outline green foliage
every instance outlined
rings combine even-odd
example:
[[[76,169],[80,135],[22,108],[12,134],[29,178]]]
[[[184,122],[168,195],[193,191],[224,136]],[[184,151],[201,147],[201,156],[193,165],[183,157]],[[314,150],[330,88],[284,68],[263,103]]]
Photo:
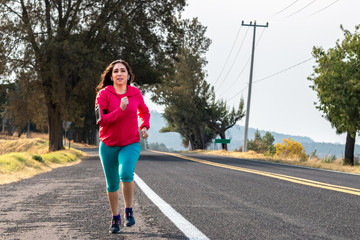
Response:
[[[42,155],[33,155],[32,158],[33,159],[40,162],[43,162],[43,160],[41,156]]]
[[[210,107],[208,109],[208,126],[216,132],[222,139],[226,138],[225,134],[226,130],[234,126],[236,122],[242,119],[245,115],[244,106],[244,101],[242,97],[239,103],[237,111],[234,107],[230,110],[227,106],[226,102],[224,100],[220,100],[216,101],[214,100],[210,103]],[[227,145],[222,143],[222,149],[227,150]]]
[[[154,90],[155,93],[152,98],[155,102],[165,105],[165,110],[163,116],[166,120],[168,125],[160,131],[165,132],[178,132],[182,137],[184,146],[187,147],[190,141],[192,149],[204,149],[211,143],[211,139],[215,137],[215,132],[207,126],[208,116],[209,100],[214,99],[215,97],[214,91],[205,80],[205,75],[204,68],[206,64],[206,60],[204,54],[207,50],[210,44],[210,40],[204,36],[206,29],[196,19],[179,22],[180,28],[184,30],[184,34],[178,36],[177,41],[179,41],[180,47],[177,56],[178,61],[174,63],[175,71],[173,74],[169,75],[167,81],[157,86]]]
[[[155,93],[151,99],[158,103],[165,105],[165,110],[163,116],[168,121],[168,126],[162,129],[162,132],[177,132],[181,134],[183,140],[183,144],[186,148],[190,142],[192,149],[204,149],[210,144],[212,139],[218,134],[221,138],[225,138],[225,131],[230,128],[245,115],[243,108],[245,102],[241,99],[237,110],[234,108],[228,109],[226,102],[222,100],[216,101],[214,89],[205,81],[206,73],[203,69],[207,63],[205,56],[211,42],[205,35],[206,29],[195,19],[179,22],[180,28],[184,30],[183,34],[179,35],[178,39],[180,46],[177,56],[178,61],[174,63],[175,68],[175,72],[168,77],[167,81],[156,87]],[[226,143],[221,146],[226,149]]]
[[[15,76],[16,80],[23,74],[30,74],[40,98],[45,100],[38,100],[38,109],[46,109],[49,129],[50,150],[62,149],[62,120],[71,121],[78,127],[85,127],[94,133],[95,126],[93,114],[93,107],[95,95],[94,89],[98,83],[100,74],[110,62],[121,57],[129,62],[137,76],[135,81],[139,85],[147,85],[159,82],[171,71],[174,55],[177,51],[178,41],[175,37],[181,30],[177,24],[176,17],[185,5],[185,0],[135,1],[107,1],[103,0],[95,1],[86,0],[82,1],[49,1],[45,0],[35,1],[19,1],[5,0],[0,2],[0,72],[7,76]],[[17,117],[18,121],[22,122],[31,115],[29,110],[34,108],[25,108],[18,111],[27,113],[24,118]],[[20,102],[25,99],[16,99]]]
[[[348,133],[347,146],[345,150],[345,159],[348,164],[354,165],[354,147],[356,134],[360,129],[360,73],[359,69],[360,63],[360,25],[355,28],[355,33],[351,33],[341,27],[344,33],[344,38],[341,42],[338,40],[335,47],[331,48],[327,51],[320,47],[314,47],[312,52],[317,64],[314,68],[314,72],[309,79],[314,84],[310,87],[316,91],[319,101],[316,105],[316,108],[323,112],[325,118],[330,121],[331,125],[336,129],[337,133]]]
[[[29,122],[33,122],[37,127],[37,129],[44,131],[47,129],[47,117],[45,103],[45,99],[43,93],[38,90],[39,89],[38,82],[33,80],[37,78],[33,72],[25,72],[23,71],[19,73],[19,78],[16,79],[14,83],[14,87],[8,91],[9,102],[9,106],[7,108],[9,112],[14,119],[14,124],[20,129],[24,129]]]
[[[275,155],[276,156],[288,158],[300,158],[300,160],[304,160],[307,159],[306,151],[305,151],[303,145],[302,147],[301,143],[295,141],[290,138],[286,139],[283,139],[282,143],[281,144],[277,143],[275,145],[276,150]]]
[[[258,153],[262,153],[265,155],[274,155],[276,150],[273,143],[274,143],[274,137],[268,132],[267,131],[263,137],[262,137],[258,130],[255,133],[255,136],[253,140],[250,140],[249,139],[247,147],[249,151],[250,150],[254,151]]]

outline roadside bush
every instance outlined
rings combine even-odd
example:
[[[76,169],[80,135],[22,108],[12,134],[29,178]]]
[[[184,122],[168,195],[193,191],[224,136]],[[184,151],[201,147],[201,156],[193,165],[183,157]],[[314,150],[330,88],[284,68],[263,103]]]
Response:
[[[316,149],[311,153],[309,154],[309,158],[317,158],[318,159],[319,158],[317,154],[317,150]]]
[[[247,146],[248,150],[250,150],[254,151],[258,153],[261,153],[265,155],[271,155],[275,154],[275,148],[273,144],[274,142],[274,137],[268,132],[267,131],[263,137],[262,137],[258,130],[257,132],[256,130],[254,139],[249,141]]]
[[[304,160],[307,159],[306,151],[305,151],[303,146],[298,142],[295,141],[290,138],[286,139],[283,139],[282,143],[280,145],[279,143],[275,144],[275,150],[276,148],[275,156],[291,158],[300,158],[300,160]]]
[[[336,156],[334,155],[327,155],[323,160],[322,158],[322,162],[325,163],[331,163],[335,161],[336,160]]]
[[[44,162],[41,156],[39,155],[33,155],[32,158],[33,159],[40,162]]]
[[[360,164],[360,155],[358,155],[354,157],[354,161],[356,166],[359,166]]]

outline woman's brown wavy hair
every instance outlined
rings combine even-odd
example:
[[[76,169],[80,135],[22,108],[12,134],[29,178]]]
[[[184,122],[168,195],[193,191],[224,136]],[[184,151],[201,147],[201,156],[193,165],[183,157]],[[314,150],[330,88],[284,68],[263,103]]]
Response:
[[[130,77],[130,78],[127,82],[128,85],[131,85],[130,84],[135,78],[134,73],[133,75],[132,70],[131,68],[127,62],[123,60],[115,60],[107,66],[105,70],[102,74],[100,80],[101,78],[101,80],[99,84],[96,88],[96,92],[98,92],[102,89],[109,85],[113,85],[113,81],[111,81],[111,77],[114,65],[118,63],[122,63],[126,68]]]

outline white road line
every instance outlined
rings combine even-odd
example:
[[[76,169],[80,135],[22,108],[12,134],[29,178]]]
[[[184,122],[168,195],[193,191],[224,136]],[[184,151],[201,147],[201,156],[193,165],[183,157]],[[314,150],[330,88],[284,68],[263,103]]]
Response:
[[[134,179],[137,184],[141,189],[154,204],[178,227],[179,230],[183,232],[186,237],[192,240],[209,240],[209,238],[205,235],[192,224],[181,215],[167,203],[154,192],[135,172]]]

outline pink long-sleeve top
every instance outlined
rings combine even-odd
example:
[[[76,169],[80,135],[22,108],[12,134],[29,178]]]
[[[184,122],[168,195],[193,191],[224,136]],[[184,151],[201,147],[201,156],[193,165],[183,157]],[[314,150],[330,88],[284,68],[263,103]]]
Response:
[[[98,92],[96,99],[95,106],[99,105],[100,109],[101,119],[99,123],[99,138],[106,146],[123,146],[140,141],[140,137],[138,129],[138,116],[140,117],[141,123],[140,130],[145,126],[148,130],[150,126],[149,122],[150,118],[149,110],[145,103],[141,92],[135,87],[128,85],[126,94],[117,94],[113,86],[109,85]],[[121,99],[126,96],[128,97],[129,102],[124,112],[120,107]]]

